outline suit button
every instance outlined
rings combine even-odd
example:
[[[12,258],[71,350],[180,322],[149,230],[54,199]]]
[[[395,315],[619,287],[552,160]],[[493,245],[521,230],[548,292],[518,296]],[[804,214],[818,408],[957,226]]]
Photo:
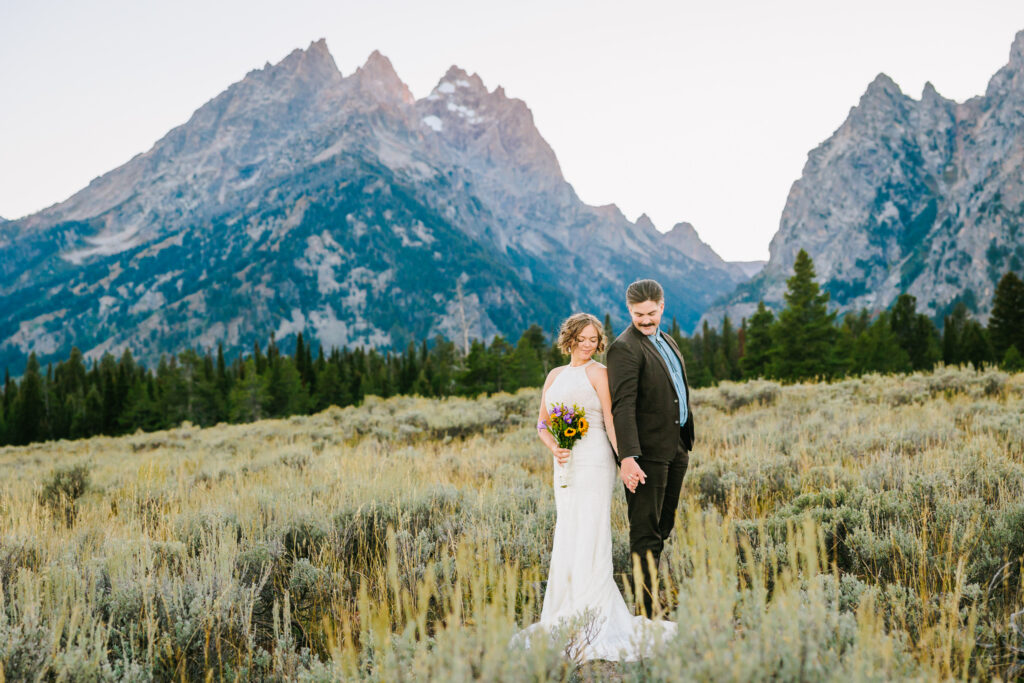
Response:
[[[676,399],[675,398],[674,403],[678,403],[678,399]]]
[[[676,424],[678,425],[679,424],[679,420],[676,420],[675,423]]]

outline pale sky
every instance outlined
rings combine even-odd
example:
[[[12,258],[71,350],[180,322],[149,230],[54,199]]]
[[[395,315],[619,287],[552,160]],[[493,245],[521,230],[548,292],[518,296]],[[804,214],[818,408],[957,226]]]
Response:
[[[323,36],[342,73],[349,76],[376,48],[386,55],[416,97],[426,96],[452,63],[479,74],[490,89],[500,85],[530,106],[539,130],[557,154],[566,178],[589,204],[616,203],[631,220],[646,212],[662,231],[685,219],[726,260],[765,259],[792,181],[799,177],[808,152],[836,130],[876,74],[884,71],[915,99],[929,79],[942,95],[960,101],[983,93],[990,75],[1006,63],[1015,32],[1024,29],[1024,3],[1020,0],[798,0],[574,2],[523,0],[508,2],[396,0],[348,1],[181,0],[159,3],[134,0],[0,0],[0,217],[18,218],[65,199],[93,179],[143,152],[196,109],[251,71]]]

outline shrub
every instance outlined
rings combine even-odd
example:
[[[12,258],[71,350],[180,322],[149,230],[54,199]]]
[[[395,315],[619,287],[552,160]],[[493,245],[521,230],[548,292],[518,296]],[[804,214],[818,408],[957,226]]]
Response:
[[[77,514],[77,501],[83,494],[89,485],[90,473],[88,467],[82,464],[56,469],[43,487],[39,495],[40,503],[52,510],[57,514],[63,514],[64,520],[68,527],[73,524]]]

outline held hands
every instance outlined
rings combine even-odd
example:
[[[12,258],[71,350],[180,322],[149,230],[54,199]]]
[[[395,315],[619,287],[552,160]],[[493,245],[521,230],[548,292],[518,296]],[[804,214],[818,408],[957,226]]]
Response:
[[[552,450],[552,452],[559,465],[565,465],[568,461],[571,454],[571,450],[569,449],[555,447]]]
[[[620,477],[627,488],[631,493],[635,493],[638,484],[644,484],[646,480],[646,475],[637,463],[635,457],[628,457],[621,460],[620,471]]]

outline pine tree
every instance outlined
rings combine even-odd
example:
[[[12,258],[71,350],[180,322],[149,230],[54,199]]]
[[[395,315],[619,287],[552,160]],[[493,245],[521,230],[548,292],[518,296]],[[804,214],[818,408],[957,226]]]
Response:
[[[27,444],[47,437],[44,431],[44,403],[43,394],[44,390],[43,381],[40,375],[38,362],[35,352],[31,352],[28,361],[25,372],[20,383],[17,397],[14,407],[14,419],[15,443],[21,445]]]
[[[85,398],[85,409],[80,432],[81,436],[91,436],[101,434],[103,427],[103,400],[98,387],[96,384],[92,384]]]
[[[891,313],[883,310],[874,322],[856,338],[853,356],[853,371],[858,374],[870,372],[889,373],[909,371],[912,367],[909,355],[901,346],[899,338],[892,328]]]
[[[275,355],[271,361],[270,347],[268,347],[268,361],[270,365],[266,382],[270,398],[268,408],[269,414],[274,417],[283,417],[299,414],[305,414],[308,409],[309,398],[298,371],[292,359],[284,356]]]
[[[430,356],[433,370],[432,387],[433,396],[445,397],[455,393],[454,379],[457,354],[455,343],[437,335]],[[545,365],[545,375],[548,370]]]
[[[606,347],[612,343],[616,339],[614,328],[610,314],[606,312],[603,324]]]
[[[216,422],[228,421],[229,416],[229,400],[231,383],[227,370],[223,350],[223,344],[218,341],[215,381],[217,399],[216,403],[217,407]]]
[[[312,358],[312,343],[306,343],[303,364],[306,374],[305,376],[306,380],[307,393],[311,395],[315,391],[316,381],[316,373]]]
[[[161,417],[161,427],[170,427],[179,425],[183,421],[189,418],[189,411],[191,399],[191,387],[176,356],[172,355],[167,358],[161,357],[157,368],[156,385],[158,405]]]
[[[695,386],[712,386],[725,377],[724,357],[719,353],[720,347],[720,340],[716,329],[711,327],[707,320],[703,320],[701,332],[694,336],[695,353],[697,360],[696,378]]]
[[[1016,346],[1019,351],[1024,348],[1024,283],[1013,271],[1008,271],[1000,280],[996,288],[993,299],[993,305],[988,324],[989,337],[996,357],[1002,358],[1010,346]]]
[[[254,342],[254,347],[252,356],[257,374],[263,375],[266,370],[266,359],[261,350],[258,340]]]
[[[510,384],[509,391],[524,387],[533,387],[542,386],[545,376],[542,357],[545,345],[543,330],[537,325],[531,325],[520,337],[512,354]]]
[[[3,392],[2,409],[3,414],[8,418],[8,423],[10,423],[10,418],[12,414],[12,406],[17,394],[17,386],[10,377],[9,369],[5,367]]]
[[[316,410],[322,410],[332,405],[343,406],[351,404],[351,398],[348,392],[348,385],[342,378],[340,367],[336,362],[325,363],[324,369],[318,375],[316,394],[313,399]]]
[[[741,317],[741,324],[737,332],[737,340],[739,359],[741,361],[746,351],[746,339],[748,327],[748,323],[746,317]],[[739,364],[739,369],[740,377],[742,377],[742,366]]]
[[[858,374],[862,371],[855,368],[855,355],[858,339],[870,326],[870,313],[863,307],[859,313],[851,311],[845,314],[837,332],[837,338],[833,354],[833,365],[838,375]]]
[[[773,312],[765,306],[764,301],[759,301],[757,312],[748,320],[746,335],[745,352],[741,362],[742,377],[746,378],[768,377],[772,363],[773,343],[772,330],[775,320]]]
[[[117,386],[117,371],[116,364],[112,355],[105,353],[100,361],[101,392],[103,411],[101,434],[113,434],[118,411]]]
[[[687,378],[690,386],[697,388],[711,386],[714,382],[709,365],[705,358],[706,350],[705,337],[709,329],[707,321],[704,321],[701,331],[695,333],[688,343],[692,354],[692,360],[684,358],[687,363]]]
[[[294,363],[297,370],[304,385],[308,386],[308,369],[305,365],[306,357],[306,350],[302,332],[297,332],[296,347],[294,357]]]
[[[772,374],[780,379],[795,381],[817,377],[827,377],[834,373],[832,352],[837,330],[834,324],[836,313],[828,311],[829,293],[820,290],[814,279],[815,275],[812,259],[801,248],[794,264],[794,274],[787,281],[786,306],[780,314],[775,330],[776,334],[775,345],[778,351],[773,359]]]
[[[916,297],[905,293],[898,297],[892,308],[890,323],[901,347],[906,353],[914,370],[930,370],[941,356],[938,333],[930,319],[926,315],[916,313]]]
[[[1018,350],[1016,345],[1012,345],[1006,350],[1001,363],[1001,368],[1009,372],[1019,372],[1024,370],[1024,358]]]
[[[122,432],[129,432],[139,429],[146,431],[152,431],[160,428],[163,419],[155,395],[155,382],[151,374],[147,373],[146,377],[132,386],[126,401],[126,407],[119,419],[119,426]],[[79,419],[85,425],[85,412],[84,408]],[[80,426],[80,430],[85,428]]]
[[[677,321],[675,316],[672,316],[669,334],[674,337],[678,341],[682,336],[681,329]]]
[[[276,332],[271,331],[269,343],[267,349],[266,358],[268,367],[272,367],[280,358],[280,352],[276,342]]]
[[[246,360],[243,366],[243,374],[233,387],[230,394],[229,409],[231,421],[235,423],[242,422],[252,422],[263,418],[266,414],[266,407],[270,399],[270,395],[263,377],[258,373],[255,358],[251,358]]]
[[[496,335],[488,351],[489,363],[489,372],[494,391],[514,391],[517,387],[512,380],[513,370],[513,356],[515,348],[501,335]]]
[[[318,354],[314,366],[316,375],[318,375],[325,370],[327,363],[322,344],[318,344]],[[424,341],[424,351],[426,346]]]
[[[721,378],[735,381],[741,379],[739,343],[729,316],[725,314],[722,324],[721,341],[719,353],[723,374]]]
[[[77,346],[73,346],[70,353],[68,361],[65,366],[66,370],[65,389],[66,393],[77,393],[84,397],[86,391],[87,375],[87,371],[83,359],[82,353]]]
[[[414,341],[410,340],[405,353],[400,357],[399,366],[398,393],[403,394],[410,394],[420,372],[417,349]]]
[[[968,320],[966,304],[962,301],[957,301],[950,315],[944,317],[942,338],[943,356],[943,362],[947,365],[958,365],[965,362],[963,349],[964,333]]]
[[[964,326],[962,341],[962,361],[973,365],[976,369],[980,369],[986,364],[991,364],[994,360],[994,352],[986,330],[977,320],[969,319]]]
[[[4,410],[2,409],[2,405],[0,405],[0,445],[5,445],[9,444],[11,440],[9,435],[7,422]]]

